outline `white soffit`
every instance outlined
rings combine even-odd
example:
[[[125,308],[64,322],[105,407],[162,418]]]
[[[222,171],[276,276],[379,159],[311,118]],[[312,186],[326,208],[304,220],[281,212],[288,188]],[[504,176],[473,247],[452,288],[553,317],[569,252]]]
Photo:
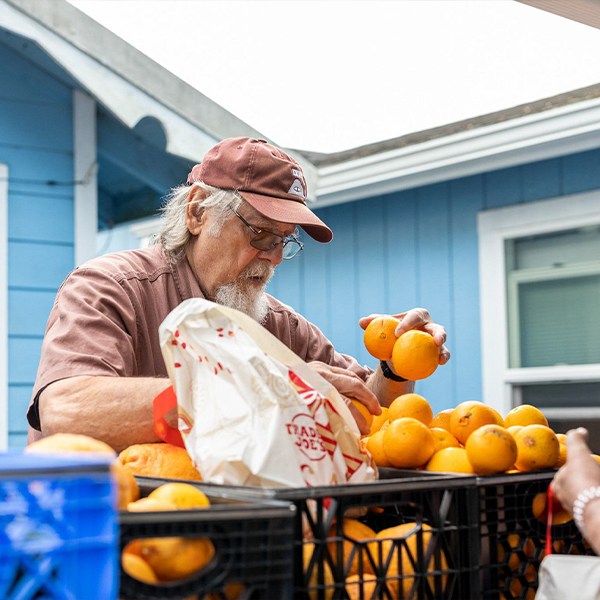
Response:
[[[537,161],[600,147],[600,97],[511,120],[360,158],[318,168],[317,208],[389,193],[489,171]]]

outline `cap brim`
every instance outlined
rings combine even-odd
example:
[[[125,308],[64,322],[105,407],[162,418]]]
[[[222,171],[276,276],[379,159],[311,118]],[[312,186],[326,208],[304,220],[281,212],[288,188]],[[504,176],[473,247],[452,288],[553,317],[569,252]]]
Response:
[[[312,238],[319,242],[325,243],[330,242],[333,237],[331,229],[304,204],[301,202],[257,194],[244,191],[238,191],[242,198],[265,217],[276,221],[298,225],[302,227]]]

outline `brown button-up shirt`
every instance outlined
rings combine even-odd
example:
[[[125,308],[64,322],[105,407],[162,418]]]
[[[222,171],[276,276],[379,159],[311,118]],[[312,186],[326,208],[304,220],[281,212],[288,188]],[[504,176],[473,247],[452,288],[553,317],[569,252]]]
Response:
[[[169,312],[186,299],[204,297],[197,280],[186,258],[172,265],[159,246],[146,249],[120,252],[93,259],[71,272],[59,290],[48,321],[36,380],[27,416],[30,426],[40,430],[38,398],[42,390],[54,381],[77,376],[168,377],[159,342],[158,328]],[[269,311],[264,327],[307,362],[319,361],[351,370],[365,380],[372,371],[366,367],[361,367],[354,358],[336,352],[332,344],[319,329],[289,307],[268,295]]]

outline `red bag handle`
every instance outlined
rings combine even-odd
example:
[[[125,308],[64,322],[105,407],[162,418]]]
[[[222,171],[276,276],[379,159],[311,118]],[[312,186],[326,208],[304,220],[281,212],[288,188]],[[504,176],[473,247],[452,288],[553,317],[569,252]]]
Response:
[[[153,399],[153,408],[154,426],[157,436],[165,442],[179,447],[186,448],[182,436],[178,429],[174,429],[168,425],[164,417],[168,412],[177,406],[177,398],[172,385],[170,386]]]
[[[552,550],[551,529],[553,512],[554,496],[553,488],[551,482],[548,487],[547,500],[547,516],[546,533],[545,552],[545,556],[552,554]]]

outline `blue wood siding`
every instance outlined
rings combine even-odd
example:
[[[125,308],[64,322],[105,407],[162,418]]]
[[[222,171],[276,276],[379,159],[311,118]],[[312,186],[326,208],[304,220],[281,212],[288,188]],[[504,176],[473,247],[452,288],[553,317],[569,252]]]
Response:
[[[27,428],[25,415],[36,374],[45,326],[57,289],[74,264],[74,257],[72,88],[11,49],[0,44],[0,71],[2,75],[2,93],[0,97],[0,162],[8,165],[9,173],[8,192],[8,323],[9,445],[16,448],[25,445]]]
[[[432,377],[417,384],[417,390],[430,401],[435,411],[454,406],[461,401],[482,399],[477,214],[483,210],[556,197],[600,188],[600,149],[524,165],[322,209],[317,213],[334,230],[334,239],[329,245],[320,245],[308,240],[305,251],[298,257],[279,266],[269,291],[282,301],[291,305],[313,322],[331,339],[339,351],[353,355],[363,364],[375,367],[378,362],[365,352],[358,318],[374,313],[397,313],[419,305],[428,308],[434,320],[446,326],[452,359],[448,365],[438,369]]]

